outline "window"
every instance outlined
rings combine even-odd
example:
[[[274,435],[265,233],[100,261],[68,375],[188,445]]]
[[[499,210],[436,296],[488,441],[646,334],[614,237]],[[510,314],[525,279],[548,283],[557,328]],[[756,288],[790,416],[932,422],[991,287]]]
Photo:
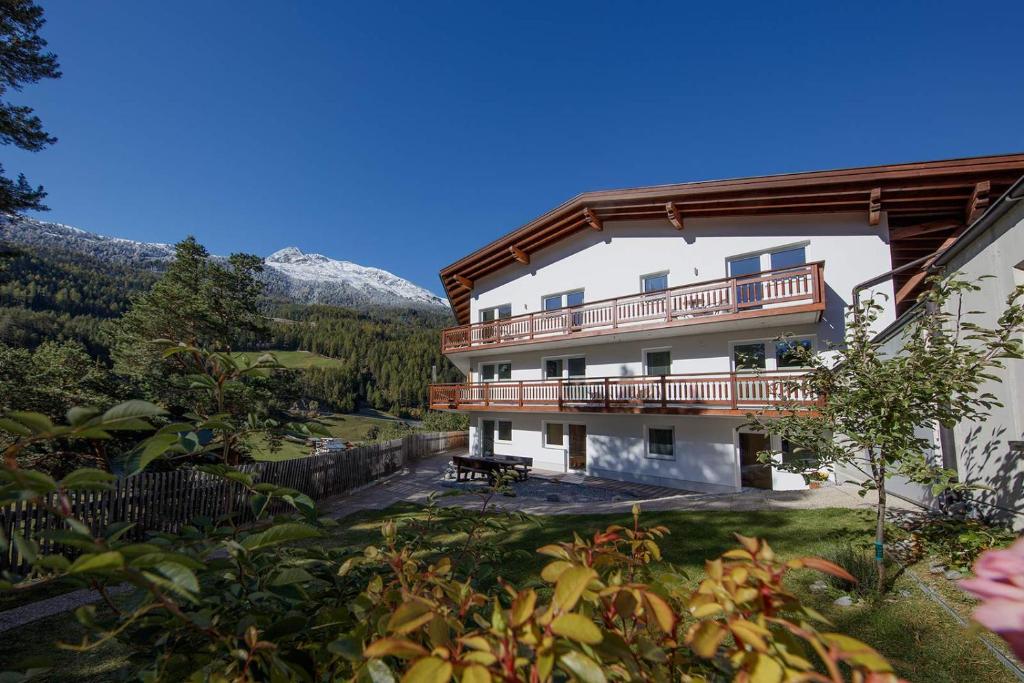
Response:
[[[734,366],[737,371],[748,370],[762,370],[766,368],[766,360],[765,345],[762,341],[755,343],[734,344],[733,351]]]
[[[507,380],[511,380],[511,363],[507,362],[502,362],[498,363],[480,364],[480,374],[482,381]]]
[[[1024,285],[1024,261],[1022,261],[1013,267],[1014,286],[1020,286]]]
[[[563,360],[559,358],[557,359],[548,359],[544,361],[545,374],[545,378],[550,379],[562,378],[563,368]]]
[[[798,247],[772,252],[770,255],[770,263],[773,270],[797,267],[806,264],[805,246]]]
[[[512,310],[511,304],[505,304],[500,306],[483,309],[480,312],[480,318],[481,322],[488,322],[497,319],[511,318]]]
[[[786,439],[782,439],[781,444],[782,462],[786,464],[807,463],[809,464],[815,460],[814,454],[811,450],[792,444]]]
[[[656,350],[645,352],[645,374],[649,376],[667,375],[671,373],[671,354],[669,350]]]
[[[642,276],[642,290],[644,293],[660,291],[664,290],[668,288],[668,272],[661,272]]]
[[[584,303],[584,294],[583,289],[559,294],[550,295],[543,298],[543,309],[547,311],[554,310],[566,307],[578,306]]]
[[[674,459],[674,428],[652,427],[647,429],[647,457],[657,459]]]
[[[497,441],[504,442],[512,442],[512,421],[497,421]]]
[[[810,339],[788,339],[775,342],[775,351],[776,365],[777,369],[798,368],[805,366],[801,358],[802,354],[797,350],[802,348],[805,352],[810,353],[812,346]]]
[[[567,363],[568,377],[573,378],[582,378],[586,376],[586,361],[585,357],[577,357],[575,358],[568,358]]]
[[[563,445],[564,431],[564,425],[560,423],[545,423],[544,444],[547,447],[554,447],[561,448]]]

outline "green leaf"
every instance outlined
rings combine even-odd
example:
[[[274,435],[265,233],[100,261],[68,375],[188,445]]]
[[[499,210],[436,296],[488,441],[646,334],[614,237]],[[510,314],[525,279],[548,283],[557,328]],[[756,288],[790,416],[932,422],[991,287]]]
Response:
[[[294,523],[285,523],[271,527],[264,531],[253,534],[244,539],[241,544],[244,548],[251,551],[278,544],[303,539],[321,537],[321,533],[318,529],[304,524]]]
[[[581,652],[575,651],[571,651],[559,657],[558,662],[559,667],[572,675],[575,679],[584,683],[605,683],[606,679],[602,670],[596,662]]]
[[[437,657],[430,656],[419,660],[410,668],[402,678],[402,683],[448,683],[452,675],[452,664]]]
[[[401,604],[389,618],[387,626],[388,631],[403,634],[409,633],[432,619],[433,615],[430,605],[420,600],[411,600]]]
[[[69,409],[66,414],[66,419],[69,424],[73,426],[80,426],[97,415],[101,412],[96,408],[75,406]]]
[[[299,567],[286,568],[279,572],[275,578],[271,581],[270,585],[275,586],[283,586],[315,580],[315,577],[305,570]]]
[[[401,658],[413,658],[427,655],[428,651],[418,644],[410,640],[403,638],[383,638],[372,643],[364,650],[364,656],[368,658],[377,658],[387,656],[393,656]]]
[[[4,417],[0,417],[0,430],[19,436],[28,436],[32,435],[32,430],[23,424],[14,420]]]
[[[131,400],[117,405],[106,411],[101,418],[102,425],[109,429],[140,429],[137,425],[142,424],[141,429],[150,429],[151,425],[140,419],[166,414],[165,410],[149,402],[140,400]],[[114,426],[120,424],[128,425],[130,426]]]
[[[63,488],[70,490],[105,490],[109,488],[109,482],[116,480],[115,476],[107,472],[94,468],[81,468],[73,471],[63,478],[60,483]]]
[[[113,551],[98,553],[86,554],[77,558],[68,569],[68,574],[73,574],[89,572],[105,572],[115,570],[121,570],[124,566],[124,558],[120,552]]]
[[[199,593],[199,584],[196,576],[191,569],[177,562],[172,562],[171,561],[158,563],[155,567],[156,570],[170,581],[181,591],[193,594]]]
[[[592,620],[578,613],[566,613],[556,618],[551,624],[552,631],[558,635],[582,643],[592,645],[602,642],[602,632]]]
[[[11,411],[5,416],[28,428],[34,434],[41,434],[53,431],[55,426],[51,420],[46,416],[39,413],[24,411]]]
[[[553,600],[553,604],[558,608],[564,611],[571,610],[576,604],[589,583],[596,576],[596,572],[589,567],[575,566],[561,573],[556,584]]]

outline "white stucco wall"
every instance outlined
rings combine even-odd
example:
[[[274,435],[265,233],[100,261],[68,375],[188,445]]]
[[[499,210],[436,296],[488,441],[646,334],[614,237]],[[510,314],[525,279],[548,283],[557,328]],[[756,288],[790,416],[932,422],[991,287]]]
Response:
[[[976,490],[969,495],[982,506],[981,512],[1011,523],[1018,528],[1024,527],[1024,450],[1011,448],[1011,442],[1024,441],[1024,360],[1008,359],[1003,370],[994,371],[1001,381],[989,381],[982,384],[981,391],[993,394],[1002,405],[993,408],[985,421],[960,423],[953,431],[961,481],[989,487],[989,490]],[[981,311],[979,316],[971,316],[971,320],[986,327],[994,327],[1005,308],[1007,298],[1017,285],[1024,284],[1024,251],[1024,201],[1020,201],[983,234],[954,256],[946,266],[948,272],[960,272],[967,279],[980,282],[981,291],[965,294],[963,311]]]
[[[480,453],[479,425],[482,419],[512,420],[513,438],[511,443],[495,442],[495,454],[532,457],[537,469],[565,471],[567,464],[568,428],[566,432],[564,448],[550,448],[543,444],[543,425],[547,422],[587,425],[587,473],[591,475],[696,491],[731,492],[739,488],[738,454],[735,445],[735,430],[745,421],[741,418],[644,415],[591,414],[482,413],[473,412],[470,417],[470,453]],[[674,427],[675,457],[672,461],[646,457],[645,431],[647,427]]]
[[[586,302],[640,293],[642,275],[667,271],[670,287],[726,277],[728,258],[791,246],[805,245],[807,262],[825,261],[826,309],[823,331],[831,341],[839,341],[844,331],[844,306],[849,303],[853,286],[892,268],[888,242],[888,225],[884,216],[879,226],[868,226],[866,213],[686,219],[686,230],[679,232],[666,221],[606,221],[602,231],[584,231],[532,255],[530,264],[510,266],[475,281],[471,307],[471,322],[479,322],[479,310],[511,303],[513,316],[541,310],[543,296],[583,288]],[[888,295],[890,311],[879,322],[879,329],[894,321],[892,283],[887,281],[873,290]],[[763,258],[763,268],[768,269],[768,258]]]

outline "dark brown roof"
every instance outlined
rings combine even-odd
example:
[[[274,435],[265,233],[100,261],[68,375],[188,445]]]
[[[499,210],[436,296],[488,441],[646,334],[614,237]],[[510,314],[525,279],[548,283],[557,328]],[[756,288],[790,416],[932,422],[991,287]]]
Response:
[[[988,197],[997,198],[1024,173],[1024,154],[1002,155],[687,183],[584,193],[444,268],[439,274],[459,323],[469,323],[471,286],[476,279],[512,264],[529,260],[529,256],[581,230],[599,229],[606,220],[665,219],[685,231],[685,220],[696,217],[864,211],[871,221],[876,221],[881,211],[887,212],[892,238],[892,259],[894,268],[931,252],[987,206]]]

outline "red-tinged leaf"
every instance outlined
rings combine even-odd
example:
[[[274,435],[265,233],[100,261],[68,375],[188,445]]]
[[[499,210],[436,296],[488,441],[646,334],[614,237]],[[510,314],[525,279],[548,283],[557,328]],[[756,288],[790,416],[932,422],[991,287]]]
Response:
[[[591,645],[599,644],[603,638],[601,631],[594,622],[581,614],[573,613],[567,613],[556,618],[551,625],[552,631],[557,635],[579,642]]]
[[[452,664],[437,657],[427,657],[416,662],[401,679],[403,683],[448,683],[452,675]]]
[[[715,656],[721,643],[727,635],[727,630],[716,621],[705,621],[692,626],[685,641],[698,656],[707,659]]]
[[[569,611],[574,607],[592,579],[596,577],[596,573],[592,568],[579,566],[567,569],[560,575],[556,584],[553,600],[554,606],[563,611]]]
[[[815,557],[806,557],[799,560],[803,566],[809,568],[832,575],[855,584],[858,583],[857,579],[841,567],[829,561]]]
[[[643,596],[646,608],[650,611],[654,618],[655,622],[662,631],[667,634],[672,634],[674,630],[677,620],[677,616],[667,602],[657,595],[650,592],[644,592]]]
[[[384,638],[374,642],[367,646],[364,652],[364,656],[368,658],[377,658],[387,656],[393,656],[401,658],[407,658],[422,657],[429,654],[427,650],[418,644],[410,640],[402,638]]]

